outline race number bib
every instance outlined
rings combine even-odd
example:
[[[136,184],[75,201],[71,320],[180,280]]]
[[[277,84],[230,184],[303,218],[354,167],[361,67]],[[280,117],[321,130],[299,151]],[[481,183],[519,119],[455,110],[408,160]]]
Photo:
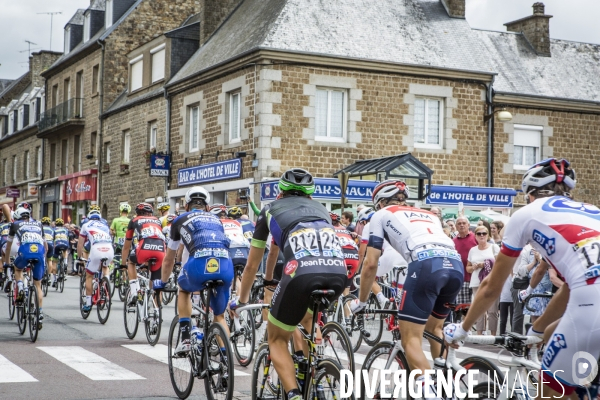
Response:
[[[117,240],[117,244],[120,246],[124,246],[125,240],[125,239],[123,236],[122,238],[118,238]]]
[[[586,270],[584,274],[586,279],[590,279],[600,277],[600,237],[594,237],[592,238],[586,239],[579,242],[574,245],[574,249],[577,253],[582,264]]]
[[[320,253],[317,238],[317,230],[310,228],[306,229],[301,229],[291,233],[289,240],[290,245],[296,259],[298,259],[309,256],[320,256]]]
[[[326,228],[319,231],[320,240],[323,251],[323,256],[328,257],[335,257],[344,258],[343,253],[341,247],[339,238],[336,233],[333,229]]]

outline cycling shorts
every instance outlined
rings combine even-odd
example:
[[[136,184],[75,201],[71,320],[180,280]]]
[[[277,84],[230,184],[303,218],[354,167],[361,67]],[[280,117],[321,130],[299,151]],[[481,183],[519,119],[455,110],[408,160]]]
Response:
[[[280,250],[278,256],[274,270],[273,275],[273,279],[280,282],[283,274],[283,268],[285,264],[285,259],[282,252]]]
[[[59,258],[60,254],[68,249],[68,246],[56,246],[51,256],[51,259],[56,260]]]
[[[293,332],[304,317],[306,313],[312,306],[311,292],[315,290],[323,289],[334,290],[337,296],[341,295],[346,286],[347,278],[347,268],[342,258],[324,257],[313,257],[309,256],[287,262],[284,267],[281,280],[274,292],[272,300],[272,305],[269,315],[269,321],[276,326],[288,332]]]
[[[237,248],[229,248],[229,258],[231,259],[232,263],[235,267],[237,265],[241,265],[245,266],[247,262],[249,251],[249,249],[244,247],[239,247]]]
[[[106,259],[105,265],[107,266],[111,263],[114,256],[114,251],[110,243],[95,243],[90,249],[88,256],[88,261],[86,267],[88,274],[93,274],[99,271],[103,259]]]
[[[52,245],[48,245],[47,251],[46,253],[46,257],[49,258],[54,254],[54,246]]]
[[[89,254],[90,252],[91,244],[89,240],[85,242],[83,247],[84,251],[84,252]]]
[[[445,319],[450,311],[445,303],[453,303],[462,286],[464,278],[463,265],[460,259],[445,257],[433,257],[409,263],[399,307],[399,319],[410,322],[425,325],[430,315],[440,319]]]
[[[199,258],[189,258],[185,265],[181,269],[178,279],[178,284],[182,291],[191,293],[197,291],[202,290],[205,282],[209,280],[223,280],[225,285],[217,287],[214,291],[210,293],[210,305],[215,315],[220,315],[224,313],[226,308],[229,297],[229,292],[234,275],[233,266],[229,258],[213,257],[201,257]]]
[[[567,307],[547,346],[542,359],[542,370],[549,370],[553,373],[544,372],[544,382],[549,382],[548,386],[560,393],[564,390],[566,396],[573,392],[574,388],[581,384],[580,380],[591,374],[592,368],[600,357],[600,282],[592,285],[582,286],[571,290]],[[579,364],[588,364],[588,368],[581,368]],[[586,356],[580,352],[588,353]]]
[[[161,268],[163,260],[165,256],[165,243],[161,239],[147,238],[148,239],[143,239],[139,242],[137,247],[130,253],[129,260],[136,265],[140,265],[146,263],[149,259],[154,258],[157,260],[151,268],[152,272],[159,270]]]
[[[45,249],[43,244],[23,244],[17,249],[19,250],[14,262],[15,267],[22,270],[27,267],[29,261],[33,261],[33,268],[32,273],[33,279],[37,281],[41,280],[44,274],[45,266]]]

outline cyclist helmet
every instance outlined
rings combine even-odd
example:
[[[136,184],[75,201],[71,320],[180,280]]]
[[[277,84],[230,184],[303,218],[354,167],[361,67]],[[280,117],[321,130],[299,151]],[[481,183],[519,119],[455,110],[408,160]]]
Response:
[[[558,184],[562,183],[570,189],[574,189],[576,182],[576,175],[574,170],[570,167],[570,163],[564,159],[551,158],[539,162],[531,167],[523,176],[522,187],[524,194],[529,194],[532,190],[540,189],[552,183]],[[545,194],[554,194],[554,184],[544,190]],[[570,193],[563,193],[566,195],[570,197]]]
[[[58,226],[63,226],[64,224],[64,222],[62,218],[57,218],[55,221],[55,225]]]
[[[185,200],[186,204],[190,204],[191,203],[195,200],[201,200],[206,204],[208,204],[210,200],[210,196],[208,192],[203,188],[199,186],[198,186],[190,188],[186,193],[185,196]]]
[[[243,212],[241,208],[236,206],[234,207],[232,207],[228,212],[228,216],[231,218],[237,218],[241,217],[242,214],[243,216]]]
[[[358,213],[357,218],[359,222],[364,221],[369,221],[374,214],[375,212],[374,208],[370,207],[365,207]]]
[[[136,214],[139,215],[143,215],[152,214],[153,212],[153,208],[151,204],[143,202],[144,203],[139,203],[136,207]]]
[[[15,218],[13,219],[18,220],[28,218],[29,218],[31,213],[29,208],[25,208],[24,206],[19,206],[21,207],[18,207],[14,214]]]
[[[125,203],[120,205],[119,209],[121,213],[124,212],[130,213],[131,211],[131,206],[127,203]]]
[[[165,202],[162,202],[158,204],[158,210],[162,212],[163,211],[167,211],[171,208],[170,207],[169,203]]]
[[[49,225],[53,222],[52,221],[49,217],[46,216],[41,219],[41,223],[44,225]]]
[[[222,204],[215,204],[210,208],[210,212],[214,215],[216,216],[220,216],[222,214],[226,214],[227,212],[227,211],[226,207]]]
[[[90,211],[96,211],[100,212],[101,211],[100,206],[99,206],[95,204],[94,204],[90,206]]]
[[[402,181],[398,180],[386,180],[375,187],[372,197],[373,203],[376,210],[380,208],[378,204],[381,200],[385,199],[389,199],[396,196],[397,194],[402,193],[404,196],[404,200],[409,198],[409,194],[410,195],[408,186]]]
[[[32,204],[29,202],[23,201],[25,202],[22,202],[18,203],[16,209],[23,208],[30,211],[31,212],[33,208],[32,209]]]
[[[339,222],[340,220],[340,216],[336,213],[332,212],[329,212],[329,214],[331,218],[332,222],[337,222],[335,221]]]
[[[291,194],[300,196],[313,194],[315,190],[315,184],[312,175],[305,170],[298,168],[287,170],[280,178],[278,186],[282,192],[291,192]]]
[[[87,218],[91,220],[99,220],[101,219],[101,215],[100,211],[94,209],[90,209],[90,210],[88,213]]]
[[[166,217],[167,224],[171,224],[177,217],[176,215],[171,214]]]

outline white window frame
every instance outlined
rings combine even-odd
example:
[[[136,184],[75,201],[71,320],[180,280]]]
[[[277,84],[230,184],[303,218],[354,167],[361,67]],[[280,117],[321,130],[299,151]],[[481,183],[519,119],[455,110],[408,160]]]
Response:
[[[541,152],[542,148],[542,140],[543,126],[514,124],[513,141],[514,148],[513,157],[514,164],[512,168],[519,170],[528,170],[532,165],[518,164],[516,162],[517,147],[522,147],[521,161],[524,159],[524,152],[526,147],[533,147],[537,149],[536,156],[534,163],[539,162],[542,158]]]
[[[416,132],[414,132],[414,147],[417,148],[443,149],[444,137],[444,99],[432,97],[416,96],[415,99],[415,105],[418,100],[425,100],[424,131],[424,138],[425,142],[417,142],[416,137]],[[439,102],[439,114],[438,119],[439,123],[438,127],[439,143],[428,143],[428,134],[427,136],[428,128],[428,101],[435,101]],[[416,126],[414,129],[416,130]]]
[[[139,55],[141,56],[136,57],[130,61],[130,69],[131,73],[130,78],[130,93],[142,88],[143,86],[143,55]],[[137,68],[139,68],[139,86],[137,85],[138,81],[137,76],[134,76],[137,71]]]
[[[348,134],[347,130],[348,116],[348,90],[343,88],[323,87],[317,87],[317,91],[315,97],[317,96],[319,91],[326,91],[328,96],[327,107],[327,112],[326,135],[321,135],[317,128],[318,124],[318,113],[316,102],[315,103],[315,140],[317,141],[338,142],[343,143],[347,142],[347,138]],[[331,92],[341,92],[343,95],[343,108],[342,112],[343,128],[342,137],[331,137]]]
[[[113,15],[113,0],[106,0],[105,5],[105,28],[108,29],[111,25],[112,27]]]
[[[10,110],[8,117],[9,117],[8,128],[8,135],[9,135],[15,132],[14,121],[14,113],[11,111]]]
[[[189,151],[192,152],[199,151],[200,137],[200,104],[189,106],[188,111],[189,109]],[[193,145],[194,139],[193,141],[194,129],[194,110],[197,110],[196,121],[196,146]]]
[[[106,164],[110,164],[111,160],[111,152],[110,143],[107,143],[105,144],[106,148],[105,154]]]
[[[150,49],[151,59],[151,79],[152,83],[154,83],[164,79],[165,77],[165,45],[164,43],[159,46],[151,50]]]
[[[36,173],[38,177],[41,176],[42,172],[42,161],[43,163],[42,154],[42,148],[43,147],[39,146],[37,148],[37,169]]]
[[[242,125],[241,116],[241,97],[241,91],[236,91],[229,94],[229,115],[228,138],[228,143],[237,143],[241,141],[241,123]],[[233,109],[234,103],[236,100],[238,103],[237,112],[234,116]],[[233,121],[237,119],[237,128],[234,133],[233,122]]]
[[[157,123],[158,122],[154,121],[150,123],[149,132],[149,142],[148,144],[150,149],[154,148],[155,150],[157,147]]]
[[[131,137],[131,132],[128,130],[123,133],[123,148],[122,163],[127,164],[130,162]]]
[[[22,104],[19,108],[18,112],[19,116],[18,121],[18,129],[16,130],[21,130],[23,129],[24,121],[24,107]]]
[[[84,15],[83,37],[83,39],[84,43],[88,41],[89,41],[90,37],[91,23],[91,12],[88,12],[88,13]]]
[[[26,152],[25,150],[24,161],[24,179],[26,180],[30,178],[30,153],[28,149]]]
[[[15,154],[13,157],[13,182],[16,182],[17,180],[18,159],[18,158],[17,154],[16,156]]]
[[[71,29],[70,25],[65,29],[64,46],[64,53],[67,54],[70,52],[70,45],[71,33]]]

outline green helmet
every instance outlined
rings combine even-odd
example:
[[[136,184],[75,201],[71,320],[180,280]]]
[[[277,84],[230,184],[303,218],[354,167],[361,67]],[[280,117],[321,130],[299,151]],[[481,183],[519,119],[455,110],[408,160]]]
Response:
[[[297,195],[312,195],[315,190],[315,184],[312,175],[305,170],[298,168],[287,170],[281,177],[278,185],[280,190],[286,192],[296,192]]]

